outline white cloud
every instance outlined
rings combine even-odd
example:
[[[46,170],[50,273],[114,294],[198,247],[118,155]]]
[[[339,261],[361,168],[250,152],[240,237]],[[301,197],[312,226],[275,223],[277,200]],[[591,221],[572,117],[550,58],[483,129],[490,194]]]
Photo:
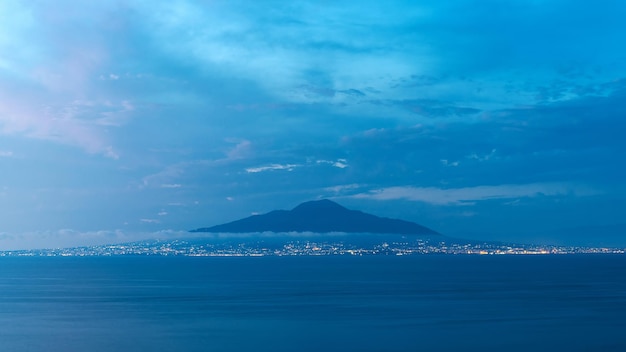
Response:
[[[227,153],[227,160],[235,160],[244,158],[251,153],[251,142],[247,140],[230,140],[230,139],[226,142],[236,142],[237,144],[231,149]]]
[[[399,200],[399,199],[429,203],[439,205],[471,205],[479,201],[498,199],[508,199],[543,196],[561,196],[566,195],[587,196],[601,193],[588,187],[574,185],[567,183],[532,183],[534,184],[510,185],[482,186],[449,189],[445,189],[430,187],[418,187],[404,186],[383,188],[350,196],[352,198],[356,198],[382,200]]]
[[[330,165],[337,168],[343,169],[349,166],[346,159],[337,159],[336,161],[328,160],[316,160],[314,161],[309,159],[303,164],[282,164],[276,163],[264,166],[254,167],[244,169],[248,173],[256,173],[268,171],[283,170],[292,171],[296,168],[303,167],[308,167],[316,165]]]
[[[184,174],[185,168],[187,168],[190,163],[178,163],[169,166],[162,170],[156,173],[143,177],[142,182],[140,188],[149,187],[172,188],[178,188],[182,186],[177,183],[171,182],[177,179]]]
[[[271,164],[271,165],[249,168],[245,169],[246,172],[251,173],[255,173],[269,171],[280,170],[284,170],[291,171],[295,168],[299,167],[302,165],[292,164]]]
[[[115,160],[119,159],[119,154],[116,152],[114,150],[112,146],[109,146],[105,147],[103,151],[102,150],[103,155],[107,157]]]
[[[335,194],[336,195],[345,193],[349,191],[353,191],[356,189],[363,188],[364,186],[365,185],[355,184],[346,184],[344,185],[339,185],[335,186],[327,187],[323,189],[325,192],[331,192]]]
[[[336,161],[324,160],[317,160],[316,163],[319,164],[326,164],[331,165],[335,167],[343,169],[343,168],[347,168],[349,166],[346,159],[340,158],[342,159],[337,159]]]
[[[132,111],[132,105],[126,101],[119,104],[112,104],[108,102],[97,102],[75,101],[66,104],[42,105],[32,104],[31,100],[37,101],[37,97],[19,96],[12,94],[7,98],[7,102],[0,105],[0,134],[16,135],[34,139],[44,140],[80,148],[91,154],[99,154],[112,159],[120,158],[108,140],[105,128],[109,126],[120,126],[127,117],[127,113]]]
[[[481,162],[490,160],[491,159],[495,156],[496,151],[495,147],[494,149],[492,149],[490,153],[486,154],[480,155],[476,153],[472,153],[467,156],[468,159],[473,159]]]
[[[13,157],[14,155],[15,154],[11,151],[4,151],[0,150],[0,157]]]
[[[450,161],[446,159],[441,159],[440,161],[442,165],[450,167],[456,167],[460,165],[459,161]]]

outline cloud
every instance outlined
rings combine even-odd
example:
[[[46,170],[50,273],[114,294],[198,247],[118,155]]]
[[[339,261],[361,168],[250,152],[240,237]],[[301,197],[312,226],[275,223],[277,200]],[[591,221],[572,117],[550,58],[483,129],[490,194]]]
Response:
[[[599,194],[600,192],[587,187],[564,183],[537,183],[533,184],[504,185],[490,186],[481,186],[446,189],[431,187],[413,187],[409,186],[397,187],[388,187],[348,196],[352,198],[382,200],[405,200],[423,202],[438,205],[472,205],[477,202],[489,200],[502,199],[529,198],[543,196],[565,196],[569,195],[578,196],[589,196]]]
[[[349,165],[347,164],[345,159],[341,159],[331,164],[335,167],[343,169],[344,168],[348,167]]]
[[[450,161],[447,159],[441,159],[440,161],[442,165],[449,167],[456,167],[460,165],[460,162],[458,161]]]
[[[114,159],[119,159],[119,152],[112,142],[107,127],[124,125],[134,108],[128,99],[120,98],[121,94],[114,91],[108,91],[96,82],[97,73],[110,64],[110,56],[115,53],[115,46],[123,31],[115,26],[102,24],[111,21],[107,17],[118,10],[115,6],[103,4],[93,4],[86,6],[79,2],[61,0],[59,4],[27,4],[11,1],[0,3],[0,50],[3,54],[0,64],[0,98],[4,102],[0,106],[0,133],[30,139],[38,139],[79,148],[91,154],[97,154]]]
[[[494,157],[496,153],[496,149],[494,148],[489,153],[483,154],[480,155],[476,153],[472,153],[466,156],[467,159],[471,159],[476,160],[480,162],[488,161]]]
[[[150,10],[140,7],[135,10],[144,14],[146,30],[150,29],[156,41],[162,43],[163,54],[218,72],[228,70],[234,77],[252,80],[270,94],[292,102],[306,102],[325,101],[330,98],[340,100],[364,97],[368,87],[385,86],[388,75],[408,74],[415,62],[413,54],[421,49],[414,50],[415,34],[404,29],[423,14],[421,8],[370,3],[366,6],[328,4],[322,8],[312,3],[303,3],[297,6],[287,3],[274,3],[271,11],[253,2],[239,5],[235,7],[186,1],[176,1],[151,6]],[[372,16],[371,11],[377,10],[393,16],[393,21],[387,16]],[[348,7],[350,16],[345,16]],[[302,87],[316,87],[311,90]]]
[[[280,170],[284,170],[291,171],[296,168],[301,166],[303,165],[293,164],[272,164],[270,165],[257,167],[247,168],[244,170],[248,173],[256,173],[268,171]]]
[[[337,168],[343,169],[349,167],[349,166],[346,159],[340,158],[342,159],[337,159],[336,161],[324,160],[317,160],[316,163],[319,164],[324,164],[331,165]]]
[[[0,106],[0,134],[14,135],[32,139],[38,139],[78,147],[91,154],[99,154],[112,159],[118,159],[119,155],[106,136],[106,128],[119,126],[125,122],[133,108],[129,101],[123,101],[117,104],[106,102],[73,101],[66,104],[45,104],[45,100],[37,104],[26,101],[31,98],[10,93],[7,102]]]
[[[236,142],[236,145],[226,153],[228,160],[236,160],[245,158],[251,154],[251,142],[247,140],[236,140],[230,139],[226,141],[232,142]]]
[[[179,179],[185,172],[187,168],[189,168],[192,163],[177,163],[172,165],[171,165],[156,173],[151,174],[142,178],[140,188],[148,187],[169,188],[179,188],[183,185],[173,182]]]
[[[282,170],[292,171],[296,168],[306,167],[310,167],[314,165],[329,165],[337,168],[342,169],[349,167],[346,159],[341,158],[334,161],[330,160],[326,160],[322,159],[313,161],[309,160],[304,164],[280,164],[276,163],[264,166],[254,167],[244,169],[248,173],[256,173],[269,171]]]
[[[333,194],[333,196],[340,195],[348,193],[354,193],[354,190],[365,187],[365,185],[357,184],[347,184],[343,185],[338,185],[334,186],[326,187],[322,190],[325,192],[329,192]]]
[[[577,191],[577,184],[600,185],[618,199],[623,197],[626,67],[626,48],[616,45],[626,34],[622,13],[625,5],[615,0],[608,7],[582,1],[489,1],[479,6],[473,0],[414,2],[314,2],[235,2],[176,0],[166,2],[132,1],[84,2],[73,0],[31,3],[0,0],[0,158],[24,158],[2,172],[2,182],[8,186],[5,212],[15,209],[32,217],[10,216],[18,226],[57,227],[65,221],[150,226],[136,221],[175,203],[189,205],[160,218],[161,226],[227,219],[254,210],[244,204],[262,202],[277,207],[324,194],[415,199],[434,204],[460,205],[496,198],[511,204],[543,203],[537,192],[556,198],[568,192],[556,186],[564,179]],[[209,215],[191,205],[199,198],[205,206],[217,205]],[[43,199],[37,187],[60,190]],[[125,213],[111,221],[100,214]],[[91,216],[71,216],[78,209]],[[85,195],[70,197],[62,189]]]

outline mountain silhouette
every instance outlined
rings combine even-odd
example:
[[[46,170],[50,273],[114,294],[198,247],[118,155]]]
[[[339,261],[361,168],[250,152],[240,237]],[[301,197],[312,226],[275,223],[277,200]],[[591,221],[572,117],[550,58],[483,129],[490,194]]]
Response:
[[[418,224],[407,221],[381,217],[354,210],[350,210],[330,200],[317,200],[303,203],[291,210],[276,210],[265,214],[252,216],[228,223],[206,228],[199,228],[190,232],[235,233],[274,232],[307,232],[324,233],[333,232],[403,234],[426,235],[438,234],[437,232]]]

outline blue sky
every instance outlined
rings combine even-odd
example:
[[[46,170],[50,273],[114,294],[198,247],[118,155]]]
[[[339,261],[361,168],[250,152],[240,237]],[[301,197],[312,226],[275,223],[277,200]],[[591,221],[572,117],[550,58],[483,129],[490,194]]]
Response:
[[[626,3],[619,1],[351,1],[163,1],[5,1],[0,2],[0,249],[42,247],[125,241],[156,236],[178,236],[185,230],[213,225],[276,209],[288,209],[308,199],[331,198],[348,207],[380,215],[411,220],[455,237],[537,242],[626,245],[626,166],[626,23]]]

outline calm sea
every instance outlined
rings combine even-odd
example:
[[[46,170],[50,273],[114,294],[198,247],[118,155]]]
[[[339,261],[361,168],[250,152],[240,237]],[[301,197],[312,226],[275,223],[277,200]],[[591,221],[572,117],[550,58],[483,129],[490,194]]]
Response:
[[[402,257],[272,257],[250,258],[146,257],[34,258],[0,258],[0,351],[286,351],[476,351],[480,350],[535,351],[559,350],[580,351],[626,351],[626,255],[514,256],[431,256]]]

